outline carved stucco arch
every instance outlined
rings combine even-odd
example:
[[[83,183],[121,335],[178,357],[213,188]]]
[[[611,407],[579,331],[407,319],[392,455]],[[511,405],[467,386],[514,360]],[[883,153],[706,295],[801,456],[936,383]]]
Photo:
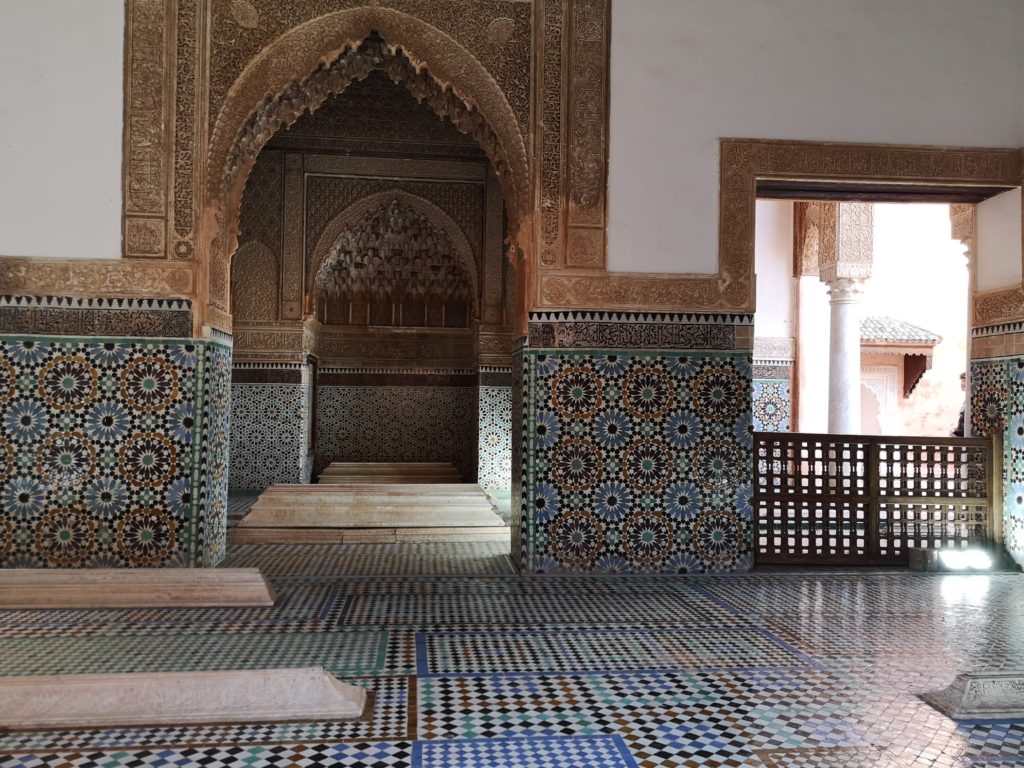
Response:
[[[228,311],[230,257],[237,246],[239,211],[244,185],[261,147],[277,129],[294,121],[304,110],[315,110],[330,94],[308,86],[310,79],[350,50],[356,49],[376,31],[392,52],[402,52],[418,73],[424,74],[446,93],[452,93],[481,118],[498,143],[505,168],[499,173],[511,230],[519,246],[528,254],[532,237],[532,209],[530,205],[530,171],[525,141],[512,108],[497,83],[472,53],[440,30],[413,16],[388,8],[365,7],[329,13],[293,28],[276,39],[250,61],[229,90],[211,133],[207,169],[207,204],[204,210],[204,225],[210,239],[208,296],[211,307]],[[253,152],[238,153],[247,127],[256,115],[269,108],[288,115],[285,123],[277,119]]]
[[[395,200],[426,218],[437,230],[442,231],[448,236],[454,249],[454,255],[466,271],[472,286],[472,307],[474,320],[479,320],[480,294],[481,288],[478,265],[469,241],[459,226],[448,214],[431,202],[419,196],[399,190],[392,190],[378,193],[365,197],[347,207],[330,220],[317,240],[310,259],[305,288],[312,295],[314,279],[321,266],[328,257],[332,248],[344,233],[357,227],[365,218]]]

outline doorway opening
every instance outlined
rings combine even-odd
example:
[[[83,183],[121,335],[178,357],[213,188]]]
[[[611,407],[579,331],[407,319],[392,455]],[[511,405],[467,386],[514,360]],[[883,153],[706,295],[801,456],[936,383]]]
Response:
[[[466,497],[438,501],[434,532],[425,531],[425,499],[438,489],[409,490],[409,524],[392,525],[398,504],[383,501],[383,491],[365,490],[371,506],[357,513],[362,539],[350,531],[316,536],[307,531],[293,539],[328,544],[345,541],[430,543],[481,545],[462,549],[481,560],[481,567],[509,572],[509,497],[511,485],[511,346],[516,276],[503,251],[510,227],[500,178],[484,132],[464,133],[468,123],[410,85],[395,59],[402,56],[373,34],[359,48],[380,63],[267,140],[256,159],[241,199],[237,251],[231,265],[231,302],[234,330],[231,469],[232,512],[237,521],[266,489],[319,483],[346,466],[356,467],[358,486],[377,481],[366,473],[393,473],[394,486],[409,486],[431,467],[440,467],[441,480],[478,488],[480,502],[498,522],[477,526],[445,517],[442,510],[461,506]],[[245,522],[231,534],[241,536]]]

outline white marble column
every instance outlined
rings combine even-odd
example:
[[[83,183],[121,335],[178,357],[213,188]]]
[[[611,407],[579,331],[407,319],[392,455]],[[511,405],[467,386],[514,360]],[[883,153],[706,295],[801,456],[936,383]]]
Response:
[[[834,434],[858,434],[861,430],[861,381],[860,328],[861,312],[860,301],[864,281],[851,278],[838,278],[828,282],[831,314],[830,325],[829,393],[828,432]]]

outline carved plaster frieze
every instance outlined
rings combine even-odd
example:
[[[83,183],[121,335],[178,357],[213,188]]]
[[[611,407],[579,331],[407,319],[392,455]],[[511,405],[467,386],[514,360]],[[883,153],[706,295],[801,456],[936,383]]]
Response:
[[[607,158],[610,3],[605,0],[571,0],[569,8],[570,17],[571,49],[563,79],[567,100],[567,123],[565,156],[568,162],[566,265],[570,267],[601,268],[605,266],[605,242]]]
[[[104,299],[43,296],[0,296],[0,332],[10,334],[51,336],[149,337],[164,338],[192,337],[193,321],[190,302],[186,300],[121,298]]]
[[[169,175],[168,158],[171,138],[167,131],[170,98],[168,92],[169,52],[167,5],[164,0],[134,0],[126,4],[125,91],[125,111],[123,189],[124,210],[126,215],[143,214],[166,216]]]
[[[195,295],[194,266],[187,264],[122,259],[100,260],[68,260],[2,257],[0,261],[0,293],[6,294],[116,297],[135,296],[190,298]]]
[[[487,167],[479,162],[465,162],[448,158],[442,160],[430,158],[405,158],[318,154],[305,154],[305,169],[307,173],[321,175],[363,176],[407,178],[418,178],[438,180],[461,180],[483,182],[487,179]]]
[[[973,322],[974,328],[1013,322],[1024,318],[1024,288],[1018,286],[1012,288],[975,294],[973,298]]]
[[[788,337],[755,337],[753,347],[753,357],[755,361],[791,361],[795,359],[795,339]]]
[[[664,311],[668,312],[685,311],[746,310],[749,289],[745,284],[726,286],[721,279],[711,276],[698,278],[682,276],[627,273],[613,273],[594,275],[564,274],[541,272],[540,277],[540,294],[539,309],[591,309]]]
[[[327,326],[320,334],[317,351],[323,365],[369,366],[402,364],[407,365],[426,360],[439,367],[470,367],[475,364],[475,334],[468,331],[449,330],[428,332],[418,330],[414,332],[400,331],[376,331],[357,333],[341,333]]]
[[[542,28],[541,68],[536,99],[536,131],[539,150],[537,169],[540,198],[538,250],[541,264],[551,267],[604,268],[606,261],[604,237],[607,165],[610,0],[537,0]]]

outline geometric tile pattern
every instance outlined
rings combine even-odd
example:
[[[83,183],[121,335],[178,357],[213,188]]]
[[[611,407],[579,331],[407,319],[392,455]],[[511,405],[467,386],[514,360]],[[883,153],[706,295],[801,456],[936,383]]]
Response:
[[[243,747],[175,748],[160,748],[139,751],[84,754],[79,752],[44,755],[29,754],[12,756],[0,762],[5,768],[41,768],[45,766],[61,766],[65,768],[109,768],[113,766],[131,766],[135,768],[176,768],[186,766],[202,766],[206,768],[225,768],[239,766],[269,766],[284,768],[302,768],[328,765],[346,768],[405,768],[410,765],[411,745],[407,743],[383,744],[342,744],[314,745],[299,744]]]
[[[636,764],[619,736],[594,736],[578,738],[528,738],[498,741],[487,739],[473,740],[417,742],[414,746],[414,764],[427,768],[449,768],[455,766],[540,766],[547,768],[575,768],[582,765],[591,768],[636,768]]]
[[[226,392],[215,380],[231,351],[212,343],[186,340],[31,337],[0,338],[0,509],[0,565],[18,567],[99,567],[213,564],[221,553],[226,499],[226,474],[220,475],[226,460]]]
[[[256,609],[131,609],[122,611],[13,611],[0,614],[2,674],[137,670],[241,668],[319,663],[374,694],[368,720],[0,733],[0,766],[881,766],[940,765],[956,768],[1020,765],[1024,753],[1024,722],[952,722],[920,700],[916,694],[946,686],[958,671],[983,666],[999,669],[1024,663],[1024,582],[1015,574],[959,576],[899,572],[724,574],[685,578],[663,574],[612,579],[600,575],[525,577],[502,573],[460,575],[467,553],[443,545],[415,545],[409,552],[424,556],[436,546],[433,574],[401,575],[401,568],[417,559],[404,551],[414,545],[391,545],[391,575],[361,576],[331,574],[346,549],[356,558],[364,544],[310,547],[305,562],[297,558],[295,545],[249,545],[229,553],[229,563],[260,555],[271,564],[278,600],[273,607]]]
[[[451,542],[434,544],[406,544],[398,551],[389,544],[364,544],[357,547],[336,544],[302,545],[237,544],[232,547],[224,567],[259,567],[264,574],[273,577],[286,575],[308,577],[377,576],[399,573],[406,575],[428,575],[443,572],[449,575],[508,575],[515,572],[509,559],[508,544],[500,542]]]
[[[479,386],[479,397],[478,483],[486,490],[506,490],[510,489],[512,460],[511,451],[512,397],[511,387],[495,386]]]
[[[756,379],[753,382],[753,421],[755,430],[767,432],[788,432],[791,428],[791,403],[790,380],[778,380]]]
[[[308,449],[302,426],[308,425],[307,384],[248,384],[232,383],[231,388],[231,444],[230,489],[235,490],[261,491],[272,484],[303,483],[302,465],[306,458]]]
[[[193,460],[193,478],[198,480],[197,500],[200,514],[191,539],[197,544],[197,552],[193,560],[194,564],[206,567],[214,566],[225,558],[229,480],[231,369],[231,348],[217,343],[208,342],[202,345],[203,355],[199,378],[201,396],[200,409],[203,420],[200,439],[194,447]]]
[[[1024,565],[1024,358],[971,361],[971,416],[975,435],[987,436],[1001,432],[1003,439],[1003,499],[1004,503],[1003,532],[1005,548],[1018,563]]]
[[[712,668],[805,665],[809,660],[763,630],[747,627],[724,630],[712,637],[701,631],[676,630],[652,631],[619,630],[564,630],[556,632],[508,633],[497,632],[451,633],[431,633],[418,636],[418,660],[432,665],[418,670],[421,677],[442,674],[476,674],[543,671],[575,672],[606,669],[621,669],[697,667]]]
[[[746,354],[540,351],[530,349],[523,353],[527,386],[525,411],[526,485],[523,509],[523,569],[540,573],[628,572],[700,573],[747,570],[751,561],[751,474],[752,468],[751,361]]]
[[[360,462],[411,462],[440,461],[453,463],[464,481],[475,481],[477,469],[477,387],[385,386],[319,386],[318,390],[317,419],[317,472],[333,461]]]

